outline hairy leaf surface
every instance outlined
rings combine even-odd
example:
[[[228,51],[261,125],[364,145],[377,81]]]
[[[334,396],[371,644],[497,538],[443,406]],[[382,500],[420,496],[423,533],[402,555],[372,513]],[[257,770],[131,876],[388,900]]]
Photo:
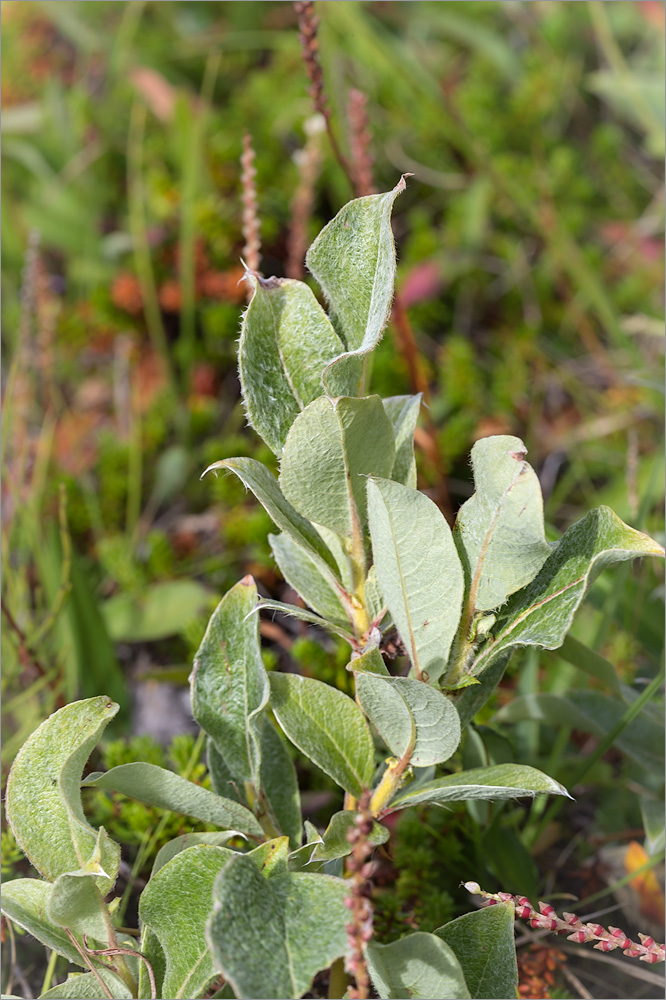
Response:
[[[148,805],[181,813],[202,821],[212,823],[222,828],[233,829],[252,836],[262,835],[262,829],[252,813],[240,804],[224,798],[166,769],[145,762],[137,762],[117,766],[104,773],[93,773],[84,780],[83,785],[119,792]]]
[[[449,649],[459,623],[464,584],[462,567],[448,525],[436,505],[424,494],[398,483],[383,479],[370,479],[367,486],[369,523],[374,561],[379,586],[412,662],[417,678],[427,672],[429,682],[435,683],[445,670]]]
[[[37,870],[52,882],[61,874],[84,869],[97,876],[96,883],[104,895],[114,885],[120,858],[120,849],[103,830],[95,831],[84,817],[79,786],[83,768],[106,726],[118,710],[118,706],[105,697],[97,697],[68,705],[51,715],[29,738],[18,753],[9,776],[6,797],[7,816],[17,841]]]
[[[209,920],[207,933],[212,955],[218,968],[232,985],[236,994],[250,1000],[267,997],[283,1000],[300,998],[310,987],[314,975],[345,953],[347,946],[346,924],[349,912],[344,905],[346,888],[342,880],[323,875],[280,871],[266,877],[257,868],[251,857],[239,855],[229,861],[217,879],[214,892],[214,910]]]
[[[369,729],[361,711],[353,700],[340,691],[320,681],[293,674],[270,673],[271,705],[278,721],[290,741],[343,788],[357,797],[370,785],[374,771],[374,748]]]
[[[434,933],[450,946],[461,965],[471,997],[475,1000],[503,1000],[517,995],[518,977],[514,936],[514,909],[512,903],[499,903],[473,912],[467,913],[438,929]]]
[[[29,933],[49,949],[63,956],[73,963],[79,965],[84,964],[80,954],[74,946],[63,928],[54,924],[48,916],[47,910],[53,887],[51,883],[35,878],[22,878],[3,882],[1,902],[2,914]]]
[[[413,805],[429,803],[436,804],[472,799],[492,800],[505,799],[542,794],[555,794],[569,796],[564,786],[537,769],[524,765],[502,764],[489,767],[474,769],[436,779],[410,791],[408,787],[394,798],[390,805],[390,810],[406,808]]]
[[[40,995],[40,1000],[107,1000],[108,995],[102,988],[96,976],[92,973],[69,975],[65,982],[52,988]],[[99,969],[98,973],[113,997],[117,1000],[131,1000],[132,994],[127,985],[117,976],[107,969]]]
[[[334,623],[340,625],[348,630],[350,626],[350,619],[340,599],[342,591],[341,585],[335,585],[330,574],[324,574],[309,553],[284,533],[278,535],[269,535],[269,541],[273,555],[283,577],[289,584],[315,612]]]
[[[473,611],[489,611],[502,605],[509,595],[527,585],[535,576],[552,551],[544,534],[543,504],[539,480],[531,467],[524,459],[526,448],[520,438],[509,436],[493,436],[476,441],[471,454],[476,492],[461,508],[457,516],[454,534],[465,570],[468,593],[467,599]]]
[[[320,397],[308,406],[296,419],[289,432],[282,455],[280,486],[285,497],[301,515],[342,535],[351,535],[358,523],[362,526],[366,523],[366,476],[389,476],[394,465],[395,451],[393,429],[379,396],[369,396],[361,399]]]
[[[263,710],[268,703],[269,685],[260,650],[258,615],[252,614],[258,599],[257,589],[252,576],[246,576],[226,594],[211,617],[195,659],[191,678],[192,712],[197,723],[211,736],[235,779],[240,783],[251,782],[258,784],[260,763]]]
[[[323,378],[327,391],[331,396],[360,394],[362,384],[364,356],[377,345],[389,318],[395,279],[395,248],[390,222],[393,204],[396,198],[406,187],[402,178],[393,190],[383,194],[367,196],[350,201],[320,233],[307,253],[306,264],[324,292],[333,325],[347,349],[325,369]]]
[[[414,766],[423,767],[448,760],[458,747],[461,735],[460,722],[456,709],[444,694],[431,686],[411,678],[395,677],[384,678],[376,674],[359,672],[357,676],[357,694],[363,709],[392,753],[401,759],[406,754]]]
[[[516,646],[533,645],[554,649],[561,645],[572,623],[574,615],[590,585],[603,569],[616,563],[645,555],[663,555],[663,549],[648,536],[627,526],[607,507],[603,506],[590,512],[581,520],[568,529],[533,581],[510,598],[493,632],[492,639],[485,643],[472,665],[471,672],[477,674],[504,652]]]
[[[417,932],[386,945],[372,941],[368,944],[366,953],[369,973],[374,987],[382,1000],[403,1000],[407,997],[417,1000],[465,1000],[470,997],[462,969],[453,951],[444,941],[432,934]]]
[[[290,839],[291,846],[295,849],[300,845],[302,820],[300,794],[295,767],[283,738],[271,721],[267,718],[264,723],[262,730],[260,785],[269,815],[279,830]]]
[[[414,437],[422,400],[422,393],[414,395],[397,396],[385,398],[382,402],[393,427],[395,440],[395,461],[389,478],[412,488],[416,488],[417,479],[416,462],[414,452]]]
[[[322,373],[329,362],[344,351],[344,345],[308,285],[297,280],[273,278],[263,279],[248,272],[247,279],[255,291],[243,318],[239,351],[239,367],[241,384],[249,421],[275,454],[280,455],[290,427],[299,412],[314,399],[323,394]]]

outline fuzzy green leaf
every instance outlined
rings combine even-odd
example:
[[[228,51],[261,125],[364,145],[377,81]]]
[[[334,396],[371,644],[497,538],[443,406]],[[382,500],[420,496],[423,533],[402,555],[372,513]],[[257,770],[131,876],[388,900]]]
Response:
[[[347,810],[334,813],[319,843],[314,845],[311,861],[315,862],[328,861],[347,856],[352,851],[352,846],[347,838],[347,835],[356,822],[356,813]],[[374,846],[378,846],[387,842],[390,835],[389,831],[383,826],[373,820],[373,825],[368,837],[368,842]]]
[[[369,523],[374,560],[379,586],[412,662],[417,678],[427,672],[429,682],[434,683],[444,672],[450,647],[459,623],[464,584],[462,567],[448,525],[436,505],[424,494],[395,482],[382,479],[369,479],[367,486]]]
[[[554,649],[561,645],[571,625],[574,615],[590,585],[603,569],[616,563],[646,555],[663,555],[663,549],[648,536],[627,526],[608,508],[603,506],[593,511],[568,529],[532,582],[510,598],[493,630],[493,638],[485,643],[471,667],[471,674],[478,674],[493,660],[507,650],[516,646],[534,645]]]
[[[51,883],[33,878],[23,878],[3,882],[1,901],[2,914],[29,933],[49,949],[66,958],[71,962],[78,965],[84,964],[80,954],[74,946],[63,928],[54,924],[48,916],[47,910],[53,887]]]
[[[346,924],[349,912],[344,905],[346,888],[342,880],[319,874],[277,872],[265,878],[250,857],[239,855],[229,861],[217,879],[214,892],[214,909],[207,927],[208,942],[216,965],[233,987],[237,996],[251,1000],[268,997],[278,1000],[297,1000],[308,990],[315,974],[345,953],[347,946]]]
[[[350,201],[320,233],[307,253],[306,264],[324,291],[333,325],[347,349],[325,369],[323,379],[329,396],[356,395],[362,390],[364,356],[377,345],[389,318],[395,279],[395,247],[390,223],[393,203],[406,186],[404,176],[392,191],[383,194],[367,196]]]
[[[271,278],[265,280],[248,272],[247,277],[255,291],[243,318],[239,351],[239,367],[242,390],[249,421],[275,454],[280,455],[290,427],[299,412],[314,399],[323,394],[322,373],[329,362],[344,351],[344,346],[308,285],[296,280]]]
[[[84,788],[91,786],[121,793],[148,805],[184,814],[204,822],[212,823],[223,829],[232,829],[254,836],[263,834],[260,825],[250,811],[237,803],[222,797],[185,779],[174,773],[158,766],[142,762],[137,762],[117,766],[104,773],[93,773],[83,781]]]
[[[287,535],[283,533],[279,535],[269,535],[269,541],[273,555],[283,577],[313,610],[326,619],[349,630],[350,626],[350,619],[340,599],[344,592],[342,586],[334,581],[330,573],[324,574],[309,553]]]
[[[47,911],[49,919],[59,926],[66,927],[77,933],[85,934],[104,943],[108,943],[108,928],[104,918],[102,898],[96,888],[93,875],[82,872],[60,875],[56,880],[48,902]]]
[[[341,638],[353,645],[355,641],[350,631],[324,618],[296,605],[293,605],[270,599],[261,599],[256,606],[256,611],[267,610],[277,611],[319,627]]]
[[[220,469],[227,469],[235,473],[247,487],[252,491],[279,529],[287,534],[310,553],[322,570],[334,575],[338,572],[336,561],[317,531],[285,498],[275,477],[262,463],[250,458],[232,458],[211,464],[203,474]]]
[[[372,941],[367,945],[366,954],[368,969],[374,988],[382,1000],[403,1000],[407,997],[417,1000],[467,1000],[470,996],[462,969],[452,949],[435,935],[417,931],[385,946]]]
[[[288,750],[281,735],[270,720],[266,718],[262,730],[260,784],[263,801],[274,824],[281,832],[289,838],[292,848],[297,848],[301,842],[301,826],[302,820],[300,796],[296,771]]]
[[[185,850],[175,856],[152,877],[142,894],[139,905],[140,918],[157,937],[166,957],[166,970],[161,995],[175,1000],[200,997],[216,974],[205,939],[205,926],[212,907],[214,881],[234,853],[226,849],[209,845],[199,845]]]
[[[212,740],[209,736],[206,742],[206,758],[212,787],[216,794],[236,802],[241,802],[241,796],[237,785],[223,757]]]
[[[420,804],[442,804],[453,801],[462,801],[470,799],[497,800],[542,794],[556,794],[570,797],[564,786],[537,769],[524,765],[502,764],[489,767],[479,768],[445,776],[426,783],[410,791],[408,787],[397,795],[390,804],[390,811]]]
[[[449,945],[461,965],[471,997],[475,1000],[501,1000],[517,996],[518,975],[514,937],[514,909],[512,903],[500,903],[461,916],[436,930],[435,934]]]
[[[139,595],[122,591],[102,603],[100,607],[110,638],[116,643],[153,641],[178,634],[208,607],[211,595],[209,590],[196,580],[182,579],[150,584]]]
[[[338,784],[355,796],[359,796],[364,789],[369,787],[374,773],[374,749],[371,735],[362,713],[354,701],[342,692],[320,681],[293,674],[270,673],[271,706],[281,727],[290,741]]]
[[[96,976],[92,973],[70,975],[65,982],[52,988],[40,995],[39,1000],[106,1000],[108,995],[102,988]],[[99,969],[99,974],[112,996],[118,1000],[126,1000],[133,995],[125,983],[117,976],[108,970]]]
[[[393,426],[395,441],[395,458],[393,468],[389,478],[412,488],[416,488],[417,479],[416,462],[414,452],[414,435],[422,401],[422,394],[398,396],[383,399],[384,408]]]
[[[476,492],[461,508],[457,516],[454,536],[465,571],[469,603],[472,611],[489,611],[504,604],[508,596],[525,586],[533,579],[551,553],[544,531],[543,504],[539,480],[531,467],[524,459],[526,448],[520,438],[509,436],[493,436],[476,441],[471,454]]]
[[[342,535],[350,535],[366,522],[366,476],[389,476],[394,465],[395,451],[393,428],[378,395],[360,399],[319,397],[298,416],[289,432],[282,455],[280,485],[285,497],[303,516]]]
[[[195,658],[191,677],[192,713],[198,724],[211,736],[235,779],[240,783],[251,782],[258,784],[263,713],[269,697],[269,688],[260,648],[258,615],[253,614],[258,598],[257,589],[252,576],[246,576],[225,595],[210,619],[203,639]]]
[[[175,856],[188,848],[204,844],[221,848],[225,848],[228,841],[236,837],[247,839],[238,831],[223,831],[219,832],[192,832],[181,835],[169,841],[161,848],[156,856],[151,873],[151,878]],[[229,848],[229,854],[233,853]]]
[[[118,705],[103,696],[67,705],[49,717],[29,738],[18,753],[9,776],[6,797],[7,817],[17,841],[36,869],[51,882],[64,873],[85,870],[98,877],[95,882],[104,895],[114,884],[120,860],[120,849],[103,830],[95,831],[88,823],[83,812],[79,787],[83,768],[106,726],[118,710]]]
[[[411,765],[423,767],[448,760],[458,747],[461,735],[460,722],[456,709],[444,694],[429,685],[410,678],[398,677],[384,678],[376,674],[359,672],[357,676],[357,695],[364,711],[392,753],[400,758],[408,754]]]

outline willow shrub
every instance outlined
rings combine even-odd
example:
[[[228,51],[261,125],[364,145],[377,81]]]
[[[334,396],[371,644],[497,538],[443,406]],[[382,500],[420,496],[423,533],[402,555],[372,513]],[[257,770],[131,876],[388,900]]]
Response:
[[[559,783],[532,767],[507,764],[452,772],[444,767],[459,746],[462,731],[493,692],[516,646],[559,647],[594,576],[612,563],[661,552],[658,545],[602,507],[590,512],[554,543],[546,542],[540,486],[519,438],[498,435],[479,440],[472,451],[475,492],[459,511],[453,532],[435,504],[417,489],[413,440],[421,398],[366,395],[367,364],[388,320],[394,287],[395,251],[391,228],[392,204],[405,186],[402,179],[393,191],[353,200],[325,227],[311,247],[306,260],[329,305],[326,312],[306,283],[247,274],[254,293],[243,319],[239,352],[242,389],[250,423],[280,460],[280,478],[252,458],[227,459],[211,467],[234,472],[266,508],[278,530],[269,540],[281,573],[310,610],[259,599],[254,581],[247,576],[225,595],[211,619],[191,675],[192,712],[208,737],[208,764],[214,792],[149,763],[129,763],[81,779],[86,761],[118,706],[103,696],[68,705],[46,720],[22,748],[13,766],[7,789],[7,815],[17,840],[41,877],[7,882],[1,902],[6,916],[84,971],[44,993],[43,997],[202,998],[221,975],[227,983],[215,996],[299,998],[310,989],[316,974],[333,966],[328,995],[340,997],[348,985],[342,963],[357,974],[366,965],[378,996],[450,998],[517,995],[512,907],[502,905],[462,916],[432,934],[415,933],[383,946],[356,924],[343,862],[361,836],[372,846],[389,839],[382,818],[389,812],[431,803],[568,793]],[[178,837],[160,850],[139,902],[140,946],[115,923],[120,846],[88,824],[82,808],[80,784],[124,793],[138,800],[216,825],[220,831]],[[309,676],[266,671],[260,654],[258,611],[259,607],[282,610],[347,640],[356,698]],[[302,817],[297,774],[284,738],[345,791],[345,809],[334,813],[323,833]],[[408,676],[392,676],[382,657],[383,643],[395,629],[411,664]],[[481,950],[491,958],[479,983]]]

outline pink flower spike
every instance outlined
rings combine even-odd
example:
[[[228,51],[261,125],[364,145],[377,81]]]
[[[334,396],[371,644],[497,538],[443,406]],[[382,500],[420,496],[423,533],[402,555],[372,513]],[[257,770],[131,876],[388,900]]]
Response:
[[[655,952],[649,952],[639,956],[639,960],[646,962],[650,964],[654,964],[660,961],[663,961],[663,958],[660,958]],[[634,955],[630,957],[635,957]]]
[[[541,913],[545,915],[549,916],[554,913],[554,908],[549,904],[539,901],[538,905]]]
[[[654,944],[654,939],[650,936],[643,935],[639,931],[638,935],[643,946],[647,948],[651,948]]]
[[[608,940],[599,940],[593,947],[598,950],[605,952],[609,952],[616,949],[618,946],[614,941]]]
[[[567,912],[563,912],[563,917],[567,924],[574,925],[581,924],[581,922],[576,914]]]
[[[586,930],[582,929],[576,931],[568,936],[567,939],[576,943],[585,943],[591,939]]]

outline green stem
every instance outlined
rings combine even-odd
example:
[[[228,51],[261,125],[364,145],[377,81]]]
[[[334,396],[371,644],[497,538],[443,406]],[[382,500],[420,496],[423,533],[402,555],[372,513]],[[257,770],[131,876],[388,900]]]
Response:
[[[372,796],[370,803],[370,810],[373,816],[379,816],[387,807],[392,799],[399,789],[402,783],[413,752],[413,741],[405,753],[399,760],[395,758],[389,758],[386,769],[379,783]]]
[[[46,992],[50,989],[58,957],[59,957],[57,951],[52,951],[50,955],[47,967],[40,992],[40,995]]]
[[[337,958],[330,968],[330,973],[328,993],[329,1000],[333,1000],[333,998],[341,998],[345,995],[349,982],[349,978],[344,968],[344,962],[343,958]]]

